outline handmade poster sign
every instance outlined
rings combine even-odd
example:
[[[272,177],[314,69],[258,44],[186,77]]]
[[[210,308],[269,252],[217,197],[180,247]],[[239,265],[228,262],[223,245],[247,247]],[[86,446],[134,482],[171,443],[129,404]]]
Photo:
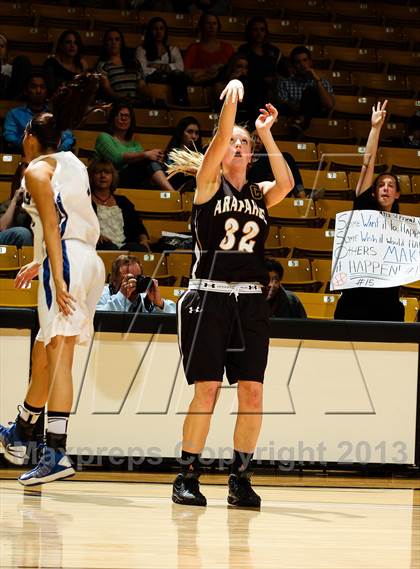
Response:
[[[339,213],[336,217],[336,226],[334,239],[331,282],[330,290],[338,290],[361,287],[384,288],[415,282],[420,279],[420,217],[406,216],[392,213],[369,210],[354,210]]]

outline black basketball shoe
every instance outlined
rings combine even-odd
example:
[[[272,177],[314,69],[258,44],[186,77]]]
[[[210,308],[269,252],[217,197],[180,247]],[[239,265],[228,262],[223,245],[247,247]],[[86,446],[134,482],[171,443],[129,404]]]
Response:
[[[195,472],[187,473],[182,473],[178,474],[173,484],[173,490],[172,499],[174,503],[185,505],[198,506],[207,506],[207,501],[204,495],[200,492],[199,485],[199,474]]]
[[[227,500],[230,506],[241,508],[250,508],[259,509],[261,505],[261,498],[253,489],[250,481],[251,473],[247,472],[236,474],[230,474],[228,482],[229,492]]]

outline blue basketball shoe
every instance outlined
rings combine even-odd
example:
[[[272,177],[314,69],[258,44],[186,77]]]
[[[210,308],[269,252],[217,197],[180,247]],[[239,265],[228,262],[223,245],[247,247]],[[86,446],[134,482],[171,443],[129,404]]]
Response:
[[[4,456],[11,464],[22,466],[27,455],[27,452],[30,441],[21,440],[21,436],[18,434],[17,421],[10,423],[10,427],[6,427],[0,424],[0,446],[2,446],[4,450]]]
[[[20,476],[18,480],[23,486],[33,486],[73,476],[75,472],[68,457],[64,452],[45,446],[42,451],[40,460],[36,467]]]

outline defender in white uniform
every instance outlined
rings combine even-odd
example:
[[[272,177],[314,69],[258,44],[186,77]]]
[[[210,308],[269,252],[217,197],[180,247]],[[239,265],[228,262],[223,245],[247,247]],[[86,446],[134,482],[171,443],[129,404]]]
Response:
[[[78,336],[78,344],[86,344],[91,339],[93,328],[93,319],[97,302],[101,295],[105,279],[104,265],[96,252],[96,244],[100,234],[99,223],[91,204],[89,181],[85,165],[71,152],[60,152],[47,155],[49,159],[55,160],[56,166],[51,181],[60,229],[63,259],[63,275],[69,292],[74,298],[74,312],[66,317],[55,302],[55,291],[50,262],[46,249],[41,221],[37,208],[28,191],[25,192],[24,207],[31,216],[33,221],[32,227],[34,234],[34,259],[41,264],[39,275],[38,311],[40,324],[40,330],[36,339],[47,345],[53,336]],[[36,163],[47,157],[39,156],[29,164],[28,170]]]
[[[0,425],[0,444],[4,449],[5,458],[17,465],[23,464],[34,437],[34,427],[44,408],[47,404],[47,417],[46,444],[42,451],[39,463],[31,470],[21,475],[19,481],[24,485],[31,486],[71,476],[75,473],[66,452],[67,427],[73,399],[72,368],[75,344],[88,342],[92,334],[95,308],[104,286],[105,274],[103,263],[97,255],[95,248],[99,235],[99,225],[91,203],[88,176],[85,166],[70,152],[57,152],[57,147],[63,130],[76,123],[73,115],[82,116],[84,104],[89,104],[87,93],[93,96],[97,87],[98,77],[87,74],[78,78],[57,97],[63,96],[63,105],[55,99],[55,114],[43,113],[34,116],[26,128],[23,143],[25,156],[31,161],[25,173],[25,207],[32,217],[34,234],[34,260],[19,271],[15,281],[18,289],[27,286],[34,277],[39,276],[39,308],[40,331],[32,349],[32,377],[23,405],[18,407],[19,415],[9,428]],[[84,93],[83,104],[71,105],[68,88],[80,100],[80,93]]]

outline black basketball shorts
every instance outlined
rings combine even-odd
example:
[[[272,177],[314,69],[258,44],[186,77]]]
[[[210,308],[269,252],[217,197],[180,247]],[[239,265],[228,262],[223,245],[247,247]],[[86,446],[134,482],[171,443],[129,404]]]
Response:
[[[268,355],[269,337],[269,306],[263,294],[234,294],[194,290],[188,290],[179,300],[177,306],[178,338],[186,377],[189,384],[193,384],[197,381],[222,381],[225,369],[229,383],[233,384],[240,380],[263,382]]]

